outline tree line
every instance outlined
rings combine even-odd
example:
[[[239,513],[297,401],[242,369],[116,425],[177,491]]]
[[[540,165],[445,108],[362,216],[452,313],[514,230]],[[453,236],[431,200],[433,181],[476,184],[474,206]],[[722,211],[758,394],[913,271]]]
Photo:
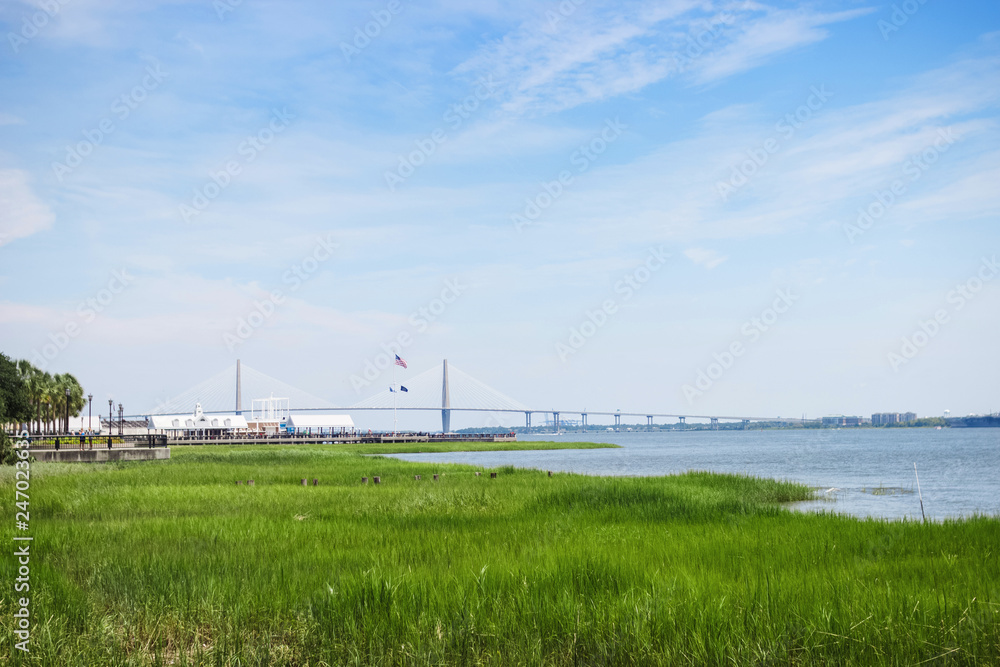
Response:
[[[12,427],[19,432],[25,430],[32,434],[65,433],[69,431],[67,420],[67,402],[69,415],[78,416],[87,404],[83,388],[71,373],[53,374],[40,370],[27,360],[14,360],[0,352],[0,428],[7,430]]]

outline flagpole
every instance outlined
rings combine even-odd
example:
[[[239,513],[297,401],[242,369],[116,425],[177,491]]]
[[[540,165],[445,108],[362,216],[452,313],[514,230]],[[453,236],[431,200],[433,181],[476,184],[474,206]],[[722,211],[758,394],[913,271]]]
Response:
[[[393,395],[394,422],[394,426],[393,435],[396,435],[397,426],[396,405],[395,375],[395,368],[397,364],[395,363],[395,359],[393,359],[393,363],[392,382],[391,392]]]

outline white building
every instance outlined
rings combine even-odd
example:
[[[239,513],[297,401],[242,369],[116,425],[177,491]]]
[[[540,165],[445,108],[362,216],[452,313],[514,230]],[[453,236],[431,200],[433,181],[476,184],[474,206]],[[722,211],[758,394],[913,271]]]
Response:
[[[243,416],[234,414],[216,414],[208,415],[204,414],[200,402],[195,407],[194,413],[186,415],[153,415],[149,417],[148,423],[150,431],[159,434],[167,434],[177,436],[221,436],[239,434],[245,434],[248,429],[247,421]]]

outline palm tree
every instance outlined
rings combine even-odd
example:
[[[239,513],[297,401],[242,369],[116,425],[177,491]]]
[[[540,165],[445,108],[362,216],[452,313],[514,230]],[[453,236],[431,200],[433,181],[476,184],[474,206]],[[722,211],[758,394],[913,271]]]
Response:
[[[54,377],[49,372],[43,372],[41,380],[41,400],[45,407],[44,431],[47,435],[51,427],[54,431],[54,423],[52,417],[52,408],[58,399],[56,382]]]
[[[55,398],[55,405],[59,419],[61,432],[68,433],[69,429],[67,415],[78,416],[86,404],[83,395],[83,388],[75,377],[70,372],[54,376]]]
[[[43,373],[27,360],[22,359],[16,362],[19,373],[28,390],[29,400],[33,408],[34,418],[34,427],[33,431],[36,435],[41,433],[41,418],[42,388]],[[32,425],[29,417],[29,431],[32,431]]]
[[[16,364],[17,370],[27,389],[34,416],[34,433],[39,434],[55,431],[68,432],[69,426],[65,420],[67,397],[66,390],[69,389],[69,415],[78,416],[86,406],[83,388],[75,377],[69,373],[52,375],[39,369],[26,360],[18,360]],[[31,422],[29,417],[29,430],[31,430]]]

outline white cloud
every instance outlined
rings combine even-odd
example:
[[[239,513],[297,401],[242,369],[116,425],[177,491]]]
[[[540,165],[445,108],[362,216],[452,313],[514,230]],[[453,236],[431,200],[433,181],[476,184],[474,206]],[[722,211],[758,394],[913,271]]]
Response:
[[[756,3],[727,4],[677,0],[667,3],[638,3],[628,7],[585,4],[556,22],[538,16],[497,41],[488,44],[456,68],[456,73],[491,74],[506,84],[506,97],[501,108],[513,117],[535,112],[549,113],[637,91],[666,78],[689,74],[700,82],[715,80],[765,64],[770,56],[825,39],[829,34],[820,27],[869,13],[868,9],[826,14],[807,10],[781,11]]]
[[[702,266],[710,270],[715,268],[727,260],[728,256],[721,256],[714,250],[694,247],[686,249],[683,254],[694,263]]]
[[[16,239],[26,237],[49,228],[56,218],[47,205],[36,196],[31,187],[27,172],[16,169],[0,169],[0,246]]]
[[[732,41],[714,52],[709,52],[697,61],[697,81],[706,82],[724,78],[760,66],[771,56],[823,40],[830,34],[820,27],[852,19],[870,13],[872,9],[861,9],[828,14],[812,13],[801,9],[794,11],[778,11],[768,10],[763,17],[749,20],[739,26],[739,31]]]

